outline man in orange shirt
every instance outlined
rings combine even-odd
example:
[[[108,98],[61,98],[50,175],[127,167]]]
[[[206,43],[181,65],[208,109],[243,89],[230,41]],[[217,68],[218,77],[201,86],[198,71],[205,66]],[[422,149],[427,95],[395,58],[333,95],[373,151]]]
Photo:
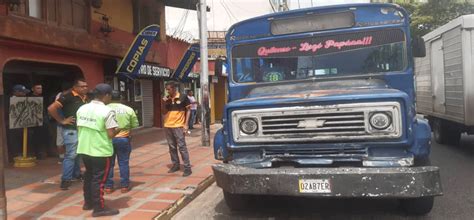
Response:
[[[185,134],[188,129],[188,122],[190,117],[190,113],[189,109],[191,104],[186,94],[180,94],[177,90],[176,82],[167,82],[165,88],[168,94],[167,96],[163,98],[162,109],[165,114],[164,125],[171,158],[173,165],[171,169],[167,172],[174,173],[180,169],[180,163],[178,153],[178,149],[183,160],[184,168],[183,176],[189,176],[192,172],[185,140]]]

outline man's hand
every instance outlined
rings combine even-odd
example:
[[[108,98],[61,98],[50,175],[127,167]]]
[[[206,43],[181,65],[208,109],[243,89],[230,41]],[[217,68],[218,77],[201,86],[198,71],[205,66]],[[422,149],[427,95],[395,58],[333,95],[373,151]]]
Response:
[[[183,128],[183,132],[185,136],[189,130],[188,126],[184,126]]]
[[[167,102],[169,100],[168,96],[165,96],[165,98],[164,96],[162,100],[165,102]]]
[[[69,117],[64,119],[61,121],[62,126],[63,125],[74,125],[75,121],[76,121],[74,117],[72,116]]]

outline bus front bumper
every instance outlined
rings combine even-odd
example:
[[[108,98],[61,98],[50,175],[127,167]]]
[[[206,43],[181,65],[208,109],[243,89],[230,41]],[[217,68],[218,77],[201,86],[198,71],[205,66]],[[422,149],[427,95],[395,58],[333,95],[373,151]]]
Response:
[[[412,198],[442,195],[442,189],[438,167],[431,166],[415,167],[371,168],[358,168],[354,167],[334,168],[269,168],[259,169],[251,168],[229,164],[217,164],[213,166],[214,175],[218,186],[227,192],[235,194],[275,195],[296,196],[329,197],[369,197],[392,198]],[[325,192],[302,192],[301,186],[302,182],[324,182],[330,184],[330,189],[321,190]]]

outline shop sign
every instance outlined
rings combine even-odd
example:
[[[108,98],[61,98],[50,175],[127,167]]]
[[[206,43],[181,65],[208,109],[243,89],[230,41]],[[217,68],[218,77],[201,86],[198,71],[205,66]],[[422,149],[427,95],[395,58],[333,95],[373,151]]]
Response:
[[[43,97],[10,97],[9,114],[9,128],[11,129],[33,127],[42,126],[43,122]]]
[[[212,76],[211,81],[212,79],[212,83],[218,83],[218,77],[216,76]]]
[[[189,78],[189,74],[194,66],[197,60],[200,55],[200,45],[198,44],[192,44],[185,53],[182,58],[172,77],[173,78],[179,81],[185,81]]]
[[[170,76],[171,70],[168,68],[151,65],[147,64],[142,64],[139,71],[139,76],[146,77],[167,78],[171,77]]]
[[[188,78],[194,79],[198,79],[200,75],[197,73],[195,73],[191,72],[188,76]]]
[[[138,34],[129,49],[127,53],[120,64],[116,72],[118,74],[126,77],[132,80],[136,78],[140,75],[139,70],[141,69],[140,67],[145,61],[146,56],[148,52],[156,38],[159,33],[160,29],[159,25],[154,24],[146,27]]]

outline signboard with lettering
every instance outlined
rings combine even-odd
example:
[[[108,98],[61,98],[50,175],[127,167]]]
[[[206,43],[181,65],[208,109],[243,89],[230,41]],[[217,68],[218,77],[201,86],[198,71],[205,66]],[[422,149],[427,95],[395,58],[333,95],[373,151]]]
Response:
[[[10,97],[9,114],[9,128],[12,129],[21,128],[42,126],[43,122],[43,97]]]
[[[233,58],[266,57],[277,57],[300,56],[310,56],[327,54],[368,47],[375,46],[404,41],[404,34],[402,30],[396,29],[390,29],[392,30],[374,31],[367,31],[354,33],[316,37],[281,41],[276,41],[238,46],[233,49]]]
[[[180,81],[184,81],[188,80],[188,76],[189,74],[193,68],[197,60],[200,55],[200,45],[198,44],[192,44],[186,52],[180,62],[178,66],[174,72],[172,76],[172,78]]]
[[[169,78],[171,73],[171,70],[168,68],[158,66],[147,64],[142,64],[138,73],[140,77],[144,77],[161,78]]]
[[[130,47],[127,53],[120,64],[116,72],[118,74],[133,80],[138,77],[140,68],[144,62],[147,54],[153,43],[156,36],[158,36],[160,29],[159,25],[151,25],[144,28],[136,37],[134,41]]]

